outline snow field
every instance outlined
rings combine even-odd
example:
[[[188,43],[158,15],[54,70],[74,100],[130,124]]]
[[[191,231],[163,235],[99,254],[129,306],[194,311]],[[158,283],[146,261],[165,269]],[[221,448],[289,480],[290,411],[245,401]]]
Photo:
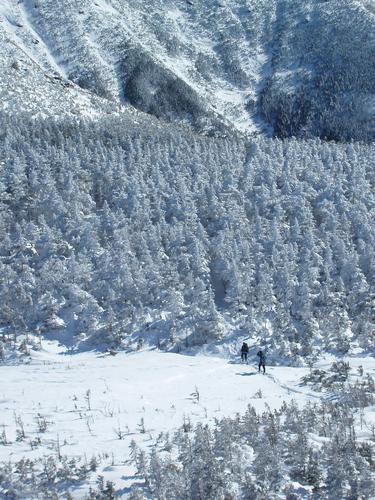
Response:
[[[212,422],[216,418],[244,412],[249,403],[261,411],[266,403],[273,408],[280,407],[283,401],[296,398],[302,403],[316,396],[298,386],[300,377],[307,371],[303,368],[290,369],[270,367],[266,376],[257,373],[255,365],[230,364],[227,360],[204,356],[188,356],[150,351],[131,354],[120,353],[115,356],[90,353],[71,355],[59,352],[55,343],[43,343],[45,350],[33,353],[31,363],[17,366],[2,366],[0,386],[0,431],[5,430],[9,444],[0,448],[0,461],[16,460],[56,454],[59,445],[61,454],[77,457],[84,456],[89,460],[94,455],[104,458],[101,472],[107,480],[113,480],[117,488],[126,490],[135,480],[133,467],[126,463],[129,459],[129,446],[132,440],[146,449],[154,442],[160,432],[174,432],[187,418],[193,424],[199,422]],[[17,420],[24,425],[25,439],[16,442]],[[83,497],[87,489],[75,491],[75,498]],[[47,423],[45,432],[41,432],[38,421]],[[31,443],[40,437],[41,443],[32,449]]]
[[[284,401],[295,400],[300,406],[310,400],[317,402],[328,395],[312,391],[310,387],[300,385],[300,378],[308,372],[308,368],[268,367],[266,376],[257,372],[256,360],[249,360],[252,364],[246,365],[218,358],[199,355],[189,356],[151,351],[112,355],[92,353],[69,354],[61,351],[55,342],[44,342],[42,351],[32,353],[30,364],[0,367],[0,432],[5,432],[8,444],[0,446],[0,462],[48,456],[64,455],[89,460],[96,455],[100,464],[95,477],[100,473],[107,480],[113,481],[122,498],[126,498],[131,486],[140,481],[130,460],[130,443],[134,440],[142,449],[149,450],[161,432],[174,432],[184,421],[210,423],[216,418],[244,413],[249,403],[261,412],[267,404],[270,408],[279,408]],[[350,363],[354,378],[358,366],[363,365],[365,373],[373,375],[375,363],[371,358],[351,358]],[[367,408],[364,424],[358,430],[358,436],[368,437],[375,420],[373,408]],[[73,492],[73,498],[84,498],[91,484],[87,484]],[[25,439],[16,439],[21,425],[24,429]],[[326,360],[319,365],[328,367],[332,360]]]

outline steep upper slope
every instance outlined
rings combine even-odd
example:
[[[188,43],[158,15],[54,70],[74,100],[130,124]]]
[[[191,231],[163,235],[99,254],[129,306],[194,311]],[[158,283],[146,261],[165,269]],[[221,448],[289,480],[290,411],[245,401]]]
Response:
[[[345,140],[356,139],[373,140],[375,136],[374,120],[375,116],[375,60],[374,56],[375,42],[375,2],[358,0],[317,0],[306,2],[279,1],[272,57],[273,68],[262,96],[261,108],[264,119],[272,125],[275,134],[279,136],[318,136],[324,139]]]
[[[374,69],[375,21],[373,0],[308,0],[301,2],[290,0],[158,0],[45,0],[3,0],[0,12],[1,53],[8,41],[19,46],[27,57],[45,70],[51,71],[100,96],[118,103],[128,103],[143,111],[168,120],[192,124],[198,129],[205,132],[227,125],[246,132],[267,132],[279,136],[317,136],[338,140],[374,138],[375,90]]]
[[[16,32],[23,29],[23,25],[13,17],[13,10],[5,8],[3,4],[0,8],[0,15],[3,15],[0,24],[0,110],[16,115],[25,112],[35,115],[45,114],[58,116],[65,112],[82,116],[92,116],[115,111],[118,106],[110,103],[62,78],[51,58],[43,57],[43,51],[38,47],[39,39],[33,36],[31,31],[26,31],[25,36],[21,36]]]

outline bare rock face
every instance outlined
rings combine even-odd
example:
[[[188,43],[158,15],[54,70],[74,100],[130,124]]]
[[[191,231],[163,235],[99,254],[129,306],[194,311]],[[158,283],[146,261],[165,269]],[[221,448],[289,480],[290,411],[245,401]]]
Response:
[[[127,104],[168,122],[189,124],[202,133],[216,133],[229,128],[248,134],[262,133],[279,137],[320,137],[324,139],[344,141],[352,139],[370,141],[374,139],[375,90],[374,67],[375,29],[374,6],[372,0],[341,0],[297,2],[293,0],[208,0],[204,2],[187,2],[183,0],[90,0],[62,1],[46,0],[42,2],[5,0],[0,8],[0,33],[3,38],[0,57],[4,57],[5,45],[12,44],[12,52],[27,59],[36,73],[39,67],[48,74],[52,72],[77,85],[86,91],[116,105]]]

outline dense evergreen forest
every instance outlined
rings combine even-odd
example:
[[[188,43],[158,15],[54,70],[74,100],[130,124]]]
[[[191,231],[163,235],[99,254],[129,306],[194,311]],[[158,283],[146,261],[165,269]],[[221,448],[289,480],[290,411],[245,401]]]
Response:
[[[262,341],[271,355],[294,363],[315,355],[322,349],[345,353],[356,346],[374,352],[375,204],[375,148],[361,143],[345,144],[311,141],[201,137],[180,127],[137,124],[117,115],[97,121],[83,122],[67,118],[57,121],[26,116],[1,117],[0,186],[0,271],[1,331],[11,337],[25,331],[44,333],[53,330],[74,345],[106,345],[125,348],[135,338],[157,342],[162,348],[177,350],[223,339],[229,332],[245,330]]]

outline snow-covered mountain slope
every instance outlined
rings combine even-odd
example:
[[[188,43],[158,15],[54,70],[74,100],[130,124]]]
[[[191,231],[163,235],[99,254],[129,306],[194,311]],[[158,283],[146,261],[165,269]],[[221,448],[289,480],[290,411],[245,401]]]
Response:
[[[5,17],[0,24],[0,98],[0,109],[8,113],[17,115],[23,112],[28,112],[34,115],[45,114],[57,116],[67,112],[81,116],[92,116],[116,110],[116,106],[110,104],[94,95],[63,79],[52,67],[52,59],[44,59],[39,51],[35,51],[12,31],[17,27]],[[2,6],[0,11],[3,15],[9,11]]]
[[[203,131],[221,128],[224,123],[244,132],[266,131],[281,136],[315,136],[338,139],[373,139],[375,132],[373,125],[375,111],[374,48],[374,4],[372,0],[309,0],[301,3],[290,0],[208,0],[204,2],[185,0],[62,0],[58,1],[3,0],[0,7],[1,56],[8,52],[10,43],[18,56],[21,49],[30,72],[38,74],[40,69],[73,81],[96,94],[119,103],[127,102],[141,110],[169,120],[188,123]],[[27,93],[27,84],[24,80],[23,92]],[[61,91],[61,100],[66,95]]]
[[[15,2],[4,0],[0,5],[0,111],[12,116],[18,116],[24,113],[36,116],[60,118],[67,115],[72,115],[78,118],[93,118],[97,119],[108,114],[117,114],[128,115],[131,121],[142,120],[141,114],[133,107],[128,105],[124,106],[99,96],[94,92],[84,89],[67,78],[63,69],[55,59],[49,45],[43,39],[33,28],[29,21],[26,6],[23,2]],[[149,124],[151,117],[146,117]]]

